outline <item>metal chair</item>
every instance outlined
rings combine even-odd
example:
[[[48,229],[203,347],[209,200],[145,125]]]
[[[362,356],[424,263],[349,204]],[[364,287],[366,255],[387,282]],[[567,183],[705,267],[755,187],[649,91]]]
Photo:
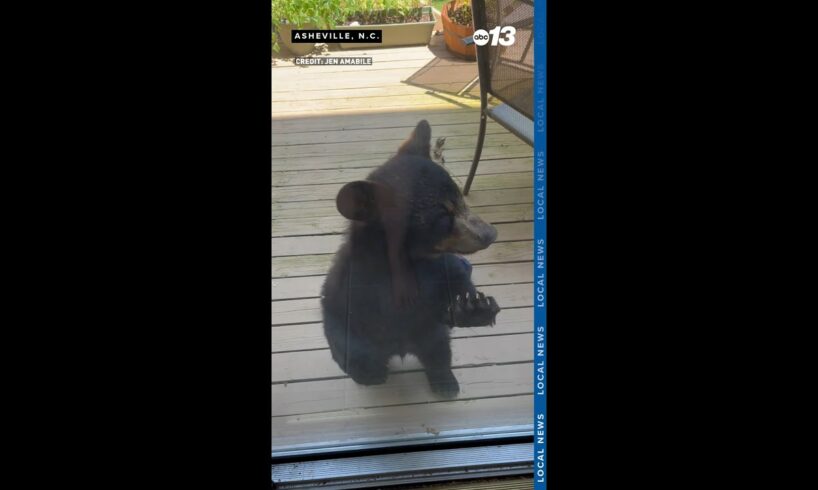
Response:
[[[491,42],[476,48],[481,100],[480,126],[477,146],[468,178],[464,187],[464,195],[468,194],[479,162],[484,141],[487,119],[490,117],[529,145],[533,146],[533,31],[534,24],[533,5],[534,0],[471,0],[474,30],[483,29],[489,31],[497,26],[512,26],[516,28],[515,41],[511,46],[491,46]],[[501,101],[500,105],[488,106],[488,95]],[[467,44],[473,43],[473,39],[469,38],[463,40]]]

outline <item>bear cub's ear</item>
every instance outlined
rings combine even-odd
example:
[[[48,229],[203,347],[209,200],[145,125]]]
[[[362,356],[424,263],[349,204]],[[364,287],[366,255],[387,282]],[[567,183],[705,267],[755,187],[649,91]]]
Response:
[[[413,131],[409,138],[401,146],[398,151],[398,154],[411,154],[421,156],[431,160],[430,152],[431,146],[431,129],[429,123],[425,120],[421,120]]]
[[[357,181],[346,184],[342,187],[339,192],[336,199],[336,206],[341,215],[351,220],[362,221],[371,221],[377,219],[378,215],[377,194],[376,184],[368,181]]]

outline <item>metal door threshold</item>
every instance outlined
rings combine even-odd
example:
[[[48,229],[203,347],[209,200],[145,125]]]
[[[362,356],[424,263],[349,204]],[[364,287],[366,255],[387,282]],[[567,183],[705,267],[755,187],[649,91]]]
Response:
[[[512,444],[443,449],[435,449],[362,456],[341,457],[330,459],[273,464],[272,469],[272,481],[277,489],[302,489],[306,488],[341,489],[367,488],[401,484],[456,480],[460,479],[529,474],[533,473],[533,443],[517,443]]]
[[[530,439],[533,434],[533,424],[512,426],[492,427],[476,429],[442,431],[436,434],[420,433],[380,438],[347,439],[346,441],[330,441],[317,444],[313,443],[283,447],[274,447],[272,451],[272,457],[274,461],[288,462],[303,458],[308,459],[319,459],[319,455],[329,458],[344,455],[351,455],[363,451],[369,453],[380,450],[394,452],[401,449],[411,450],[416,447],[444,444],[448,447],[461,443],[471,445],[479,445],[490,444],[500,445],[527,441],[514,439]]]

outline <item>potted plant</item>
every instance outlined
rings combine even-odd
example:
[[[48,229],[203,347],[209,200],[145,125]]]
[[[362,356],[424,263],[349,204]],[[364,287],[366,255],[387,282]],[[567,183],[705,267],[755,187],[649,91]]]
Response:
[[[296,29],[330,29],[344,21],[349,11],[347,4],[359,2],[361,0],[272,0],[271,8],[273,29],[272,36],[273,50],[279,53],[281,43],[294,55],[299,56],[308,54],[314,49],[314,43],[291,43],[291,30]]]
[[[340,43],[341,49],[358,49],[380,47],[389,47],[428,44],[435,24],[434,16],[430,6],[424,6],[419,0],[355,0],[347,2],[348,12],[343,23],[337,28],[348,30],[363,30],[374,29],[382,31],[382,43]]]
[[[473,35],[474,33],[471,6],[467,1],[461,0],[453,0],[443,5],[441,12],[441,18],[443,26],[445,42],[448,50],[454,54],[465,59],[476,60],[476,48],[473,44],[468,46],[464,44],[463,39]]]

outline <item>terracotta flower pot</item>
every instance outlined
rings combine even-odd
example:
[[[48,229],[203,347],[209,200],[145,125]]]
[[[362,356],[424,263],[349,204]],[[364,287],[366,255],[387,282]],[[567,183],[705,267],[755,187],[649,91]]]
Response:
[[[453,0],[450,3],[444,4],[441,10],[441,18],[443,26],[444,36],[445,42],[448,50],[454,54],[465,59],[476,60],[476,48],[473,44],[468,46],[464,44],[463,39],[474,34],[474,26],[464,26],[457,24],[448,17],[448,8],[456,2]]]

